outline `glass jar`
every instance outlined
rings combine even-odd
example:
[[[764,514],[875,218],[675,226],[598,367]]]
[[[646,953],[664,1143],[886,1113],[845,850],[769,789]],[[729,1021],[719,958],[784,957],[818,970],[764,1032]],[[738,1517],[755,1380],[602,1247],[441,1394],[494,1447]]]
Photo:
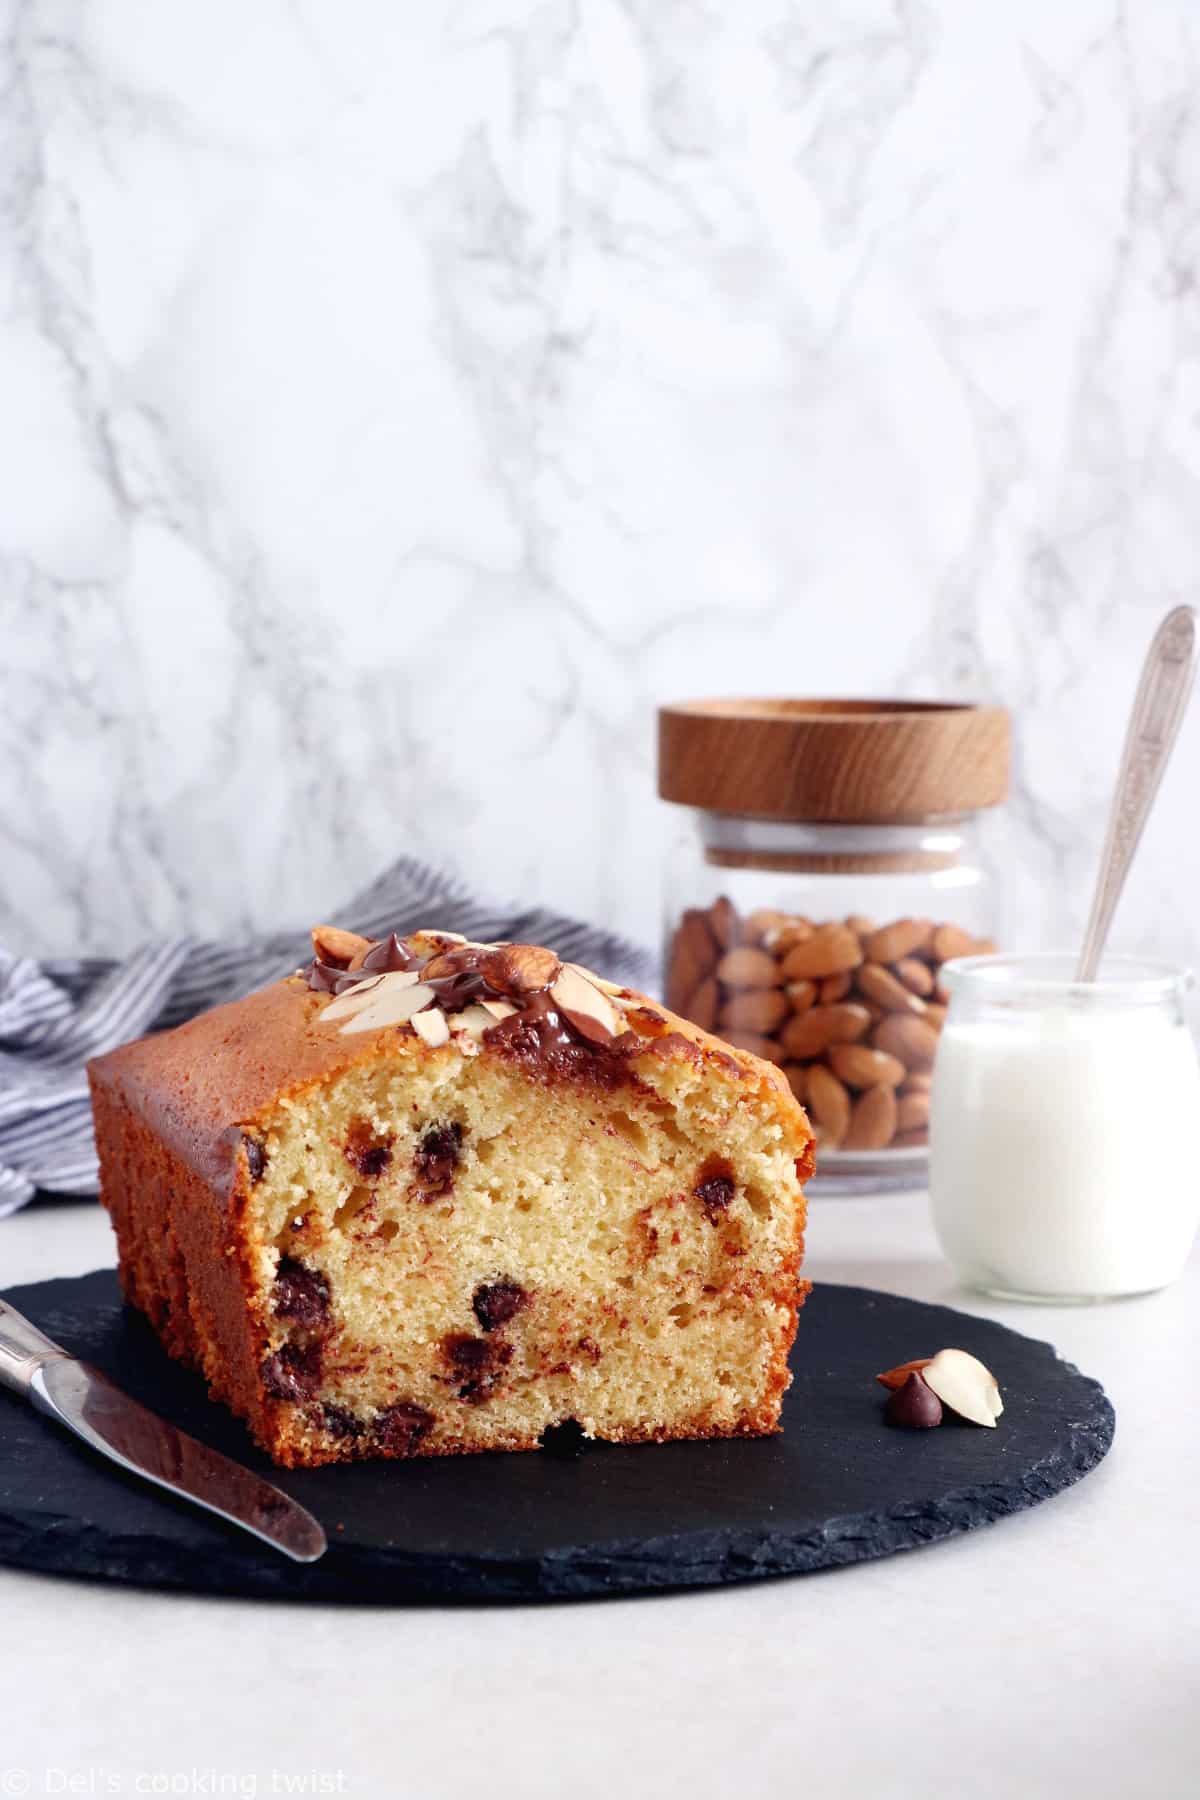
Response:
[[[920,1184],[925,1179],[931,1074],[947,1000],[940,967],[949,958],[989,950],[1003,931],[1001,896],[979,815],[1002,800],[1007,788],[1009,725],[1003,708],[880,702],[778,700],[702,702],[660,709],[659,792],[683,811],[666,870],[664,988],[669,1008],[781,1067],[812,1120],[818,1142],[817,1185],[823,1188]]]
[[[1183,1008],[1190,975],[1171,966],[1119,957],[1105,958],[1094,982],[1075,981],[1076,957],[1048,954],[970,959],[945,971],[950,1003],[932,1094],[931,1189],[934,1223],[944,1251],[962,1280],[1000,1298],[1055,1302],[1096,1300],[1153,1291],[1181,1274],[1200,1219],[1200,1181],[1194,1157],[1194,1122],[1200,1107],[1200,1067]]]

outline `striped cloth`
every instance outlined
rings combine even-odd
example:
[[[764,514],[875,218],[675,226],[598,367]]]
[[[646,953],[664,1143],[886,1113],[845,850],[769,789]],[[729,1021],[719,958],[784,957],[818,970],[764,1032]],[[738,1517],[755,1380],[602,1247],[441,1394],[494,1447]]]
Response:
[[[297,968],[312,956],[306,932],[287,931],[238,946],[179,939],[148,945],[123,961],[95,959],[21,960],[0,948],[0,1218],[15,1211],[39,1191],[77,1195],[97,1192],[97,1166],[84,1061],[152,1030],[170,1027],[217,1003],[243,995]],[[351,904],[332,915],[337,922],[373,938],[426,926],[455,931],[477,941],[511,940],[547,944],[563,956],[635,986],[652,987],[656,975],[653,956],[618,936],[541,909],[514,910],[476,899],[458,883],[416,861],[402,858]]]

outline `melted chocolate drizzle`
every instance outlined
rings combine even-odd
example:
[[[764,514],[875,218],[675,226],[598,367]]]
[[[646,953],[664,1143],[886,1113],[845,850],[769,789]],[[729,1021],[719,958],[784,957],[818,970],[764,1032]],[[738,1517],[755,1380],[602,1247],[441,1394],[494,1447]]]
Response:
[[[356,970],[336,969],[315,958],[304,972],[310,989],[337,995],[373,974],[415,970],[434,993],[436,1004],[449,1015],[481,1000],[505,1000],[517,1009],[483,1033],[484,1042],[539,1073],[582,1076],[614,1087],[627,1078],[627,1058],[631,1049],[644,1047],[636,1034],[630,1032],[600,1045],[576,1029],[555,1002],[549,986],[522,991],[498,980],[495,948],[466,944],[420,953],[395,932],[371,945]]]

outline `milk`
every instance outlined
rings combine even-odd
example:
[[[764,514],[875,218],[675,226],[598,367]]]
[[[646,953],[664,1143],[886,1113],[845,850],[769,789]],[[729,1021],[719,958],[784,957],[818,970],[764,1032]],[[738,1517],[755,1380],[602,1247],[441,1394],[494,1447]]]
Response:
[[[1200,1070],[1190,1033],[1175,1009],[1159,1005],[1092,1005],[1050,1000],[1036,1007],[956,1021],[953,1002],[938,1051],[931,1101],[930,1182],[935,1224],[946,1255],[964,1279],[989,1291],[1036,1298],[1100,1298],[1156,1290],[1179,1276],[1200,1219]]]

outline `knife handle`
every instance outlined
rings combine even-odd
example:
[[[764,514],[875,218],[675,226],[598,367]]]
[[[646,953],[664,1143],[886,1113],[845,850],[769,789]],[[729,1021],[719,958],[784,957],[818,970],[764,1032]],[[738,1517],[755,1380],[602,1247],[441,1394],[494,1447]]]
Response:
[[[53,1357],[66,1357],[68,1353],[46,1336],[6,1301],[0,1298],[0,1386],[8,1388],[22,1397],[29,1397],[33,1376],[46,1360]]]

